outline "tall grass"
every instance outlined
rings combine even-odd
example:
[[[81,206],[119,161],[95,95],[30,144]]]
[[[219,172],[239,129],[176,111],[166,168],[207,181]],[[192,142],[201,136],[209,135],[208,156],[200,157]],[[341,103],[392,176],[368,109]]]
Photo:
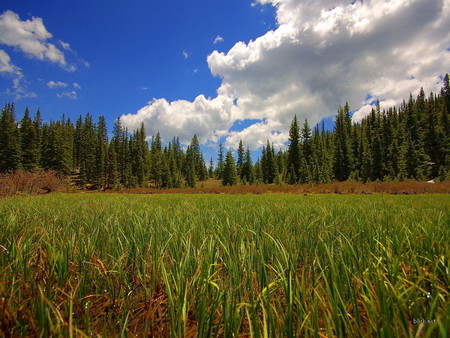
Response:
[[[122,335],[225,337],[248,336],[260,337],[297,336],[445,336],[449,331],[450,306],[449,299],[449,215],[450,195],[388,196],[313,195],[309,196],[287,195],[149,195],[89,194],[53,194],[34,197],[9,198],[0,201],[0,332],[5,335]]]

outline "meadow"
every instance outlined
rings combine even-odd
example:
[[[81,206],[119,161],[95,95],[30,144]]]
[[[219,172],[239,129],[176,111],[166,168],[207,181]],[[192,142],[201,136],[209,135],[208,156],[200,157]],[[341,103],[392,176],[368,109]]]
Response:
[[[257,195],[193,194],[158,195],[55,193],[46,195],[13,197],[0,200],[0,336],[128,336],[217,337],[374,336],[385,337],[448,336],[450,318],[449,282],[450,272],[450,221],[449,216],[450,194],[406,195],[273,194]]]

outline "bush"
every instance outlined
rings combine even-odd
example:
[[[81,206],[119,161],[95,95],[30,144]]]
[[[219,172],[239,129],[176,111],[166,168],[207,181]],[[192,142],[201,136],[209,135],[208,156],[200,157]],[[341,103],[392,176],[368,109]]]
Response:
[[[19,193],[36,194],[43,194],[61,190],[63,187],[63,183],[57,175],[57,171],[41,171],[33,172],[17,171],[12,173],[0,174],[0,196],[9,195],[14,195]]]

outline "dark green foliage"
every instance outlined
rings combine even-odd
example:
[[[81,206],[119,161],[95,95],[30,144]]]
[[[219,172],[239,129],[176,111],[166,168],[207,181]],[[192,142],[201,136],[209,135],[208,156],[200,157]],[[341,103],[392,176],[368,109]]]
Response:
[[[290,172],[288,183],[293,184],[297,183],[297,180],[299,176],[300,164],[301,153],[301,149],[300,130],[296,115],[294,118],[291,124],[289,132],[289,144],[287,154],[287,158],[286,167],[288,168],[288,172]]]
[[[24,115],[20,123],[20,132],[21,146],[22,160],[21,160],[23,169],[27,171],[35,171],[39,166],[39,153],[40,149],[39,142],[39,138],[37,126],[31,119],[28,108],[26,108]]]
[[[102,116],[100,116],[97,125],[95,139],[95,156],[94,179],[95,183],[99,186],[103,187],[106,185],[107,177],[107,153],[108,141],[106,125],[105,118]]]
[[[258,160],[255,164],[254,169],[254,176],[253,183],[258,184],[256,185],[264,183],[263,178],[263,174],[261,162],[258,158]]]
[[[209,178],[213,178],[214,176],[214,162],[212,157],[211,157],[209,166],[208,171],[208,176]]]
[[[344,107],[339,107],[337,116],[335,122],[334,132],[335,152],[334,171],[336,179],[340,181],[346,181],[354,168],[354,162],[351,138],[351,124],[350,109],[347,102]]]
[[[21,146],[20,133],[15,118],[15,108],[13,104],[5,104],[0,116],[0,172],[14,171],[22,168],[21,157]]]
[[[96,132],[92,117],[88,112],[85,117],[81,130],[80,160],[80,173],[81,185],[95,182],[96,174],[97,170],[96,165]]]
[[[242,140],[240,140],[237,152],[237,166],[236,164],[237,173],[240,179],[242,180],[243,178],[243,174],[242,174],[245,158],[245,153],[244,146]]]
[[[223,147],[222,142],[219,143],[218,154],[218,160],[216,170],[216,178],[220,180],[222,180],[223,176],[224,158]]]
[[[198,136],[194,134],[193,138],[187,152],[186,151],[186,156],[185,160],[187,164],[186,166],[188,169],[186,173],[189,176],[189,171],[191,166],[193,166],[195,173],[195,175],[198,180],[203,181],[207,179],[208,174],[204,160],[200,148],[199,142],[197,137]]]
[[[236,184],[237,183],[237,179],[238,177],[234,158],[232,153],[231,150],[228,150],[225,161],[223,169],[223,175],[222,184],[226,186],[227,185],[231,186]]]
[[[272,184],[277,176],[278,176],[278,172],[277,159],[273,149],[267,139],[267,143],[266,147],[263,147],[261,161],[261,165],[263,182],[268,184]]]
[[[250,151],[248,147],[247,150],[245,154],[245,157],[241,173],[241,178],[242,182],[251,183],[253,183],[253,166]]]

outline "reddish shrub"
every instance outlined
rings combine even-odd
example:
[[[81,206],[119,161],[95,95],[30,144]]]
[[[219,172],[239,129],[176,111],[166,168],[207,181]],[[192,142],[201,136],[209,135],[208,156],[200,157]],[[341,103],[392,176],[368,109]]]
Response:
[[[62,190],[63,184],[56,174],[56,171],[42,171],[34,172],[16,171],[16,172],[4,174],[0,174],[0,196],[9,195],[14,195],[19,193],[38,194],[42,194]]]

